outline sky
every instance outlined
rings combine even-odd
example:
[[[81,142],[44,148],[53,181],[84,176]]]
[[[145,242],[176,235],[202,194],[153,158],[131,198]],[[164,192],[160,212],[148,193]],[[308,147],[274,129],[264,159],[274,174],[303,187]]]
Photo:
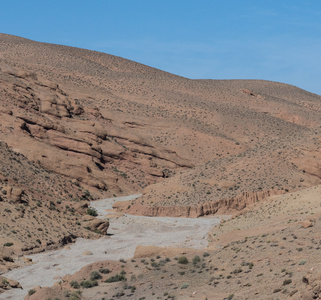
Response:
[[[321,95],[321,1],[283,0],[160,0],[46,0],[11,0],[1,2],[0,19],[0,32],[19,36],[38,41],[78,47],[103,52],[133,60],[178,75],[193,79],[260,79],[283,82],[297,86],[311,92]]]

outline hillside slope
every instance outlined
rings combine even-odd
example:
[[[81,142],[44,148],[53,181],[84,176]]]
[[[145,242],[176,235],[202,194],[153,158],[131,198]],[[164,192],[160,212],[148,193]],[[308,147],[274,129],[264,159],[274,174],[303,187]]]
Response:
[[[102,53],[69,47],[35,42],[1,33],[0,38],[1,114],[2,124],[0,139],[30,159],[47,169],[74,179],[95,194],[112,195],[127,194],[143,190],[145,194],[132,205],[124,204],[117,206],[123,210],[128,210],[132,213],[155,215],[197,216],[215,212],[219,209],[241,209],[248,203],[263,199],[268,195],[282,193],[314,185],[320,183],[319,150],[321,97],[292,86],[280,83],[256,80],[190,80],[121,58]]]

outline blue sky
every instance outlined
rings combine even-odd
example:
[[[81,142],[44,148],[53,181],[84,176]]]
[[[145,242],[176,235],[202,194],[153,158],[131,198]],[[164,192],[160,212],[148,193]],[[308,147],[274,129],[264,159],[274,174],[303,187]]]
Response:
[[[0,32],[16,35],[39,41],[79,47],[108,53],[126,58],[185,77],[201,79],[264,79],[292,84],[321,95],[321,1],[284,0],[280,1],[270,0],[184,0],[90,0],[46,1],[30,0],[2,1],[0,15]]]

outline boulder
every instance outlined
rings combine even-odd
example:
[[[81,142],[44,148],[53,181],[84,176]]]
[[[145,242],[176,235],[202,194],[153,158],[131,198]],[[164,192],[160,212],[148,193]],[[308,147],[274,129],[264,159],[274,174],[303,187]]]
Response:
[[[7,195],[8,199],[13,201],[16,202],[21,202],[21,198],[24,192],[23,190],[17,187],[15,187],[7,186]]]
[[[311,221],[309,220],[305,220],[301,223],[303,229],[304,228],[308,228],[313,226]]]
[[[106,235],[109,227],[109,222],[105,220],[102,220],[95,218],[86,223],[86,227],[90,230],[94,232],[97,232],[101,234]]]
[[[7,290],[13,288],[22,288],[18,281],[16,281],[11,279],[5,278],[7,277],[0,276],[0,288],[3,289]]]

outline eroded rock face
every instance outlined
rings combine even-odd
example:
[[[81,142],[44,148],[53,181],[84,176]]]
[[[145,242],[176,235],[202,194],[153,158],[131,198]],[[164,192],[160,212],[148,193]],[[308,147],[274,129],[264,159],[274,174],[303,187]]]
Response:
[[[168,216],[173,217],[188,217],[195,218],[209,215],[213,215],[219,212],[221,213],[242,211],[246,207],[250,205],[263,200],[271,196],[284,193],[281,191],[259,191],[261,192],[244,193],[232,198],[209,202],[196,206],[156,206],[142,205],[139,200],[139,199],[132,202],[121,201],[115,203],[113,207],[119,211],[125,211],[131,214],[151,216],[152,217]]]
[[[36,73],[30,73],[7,66],[1,74],[3,79],[4,87],[10,98],[4,98],[8,101],[2,102],[0,108],[2,124],[14,129],[16,138],[12,139],[9,135],[1,136],[9,145],[22,152],[30,159],[39,163],[47,169],[77,179],[81,184],[111,193],[128,193],[139,190],[143,184],[137,181],[154,182],[168,176],[172,172],[168,169],[187,168],[192,166],[186,159],[182,158],[174,151],[169,151],[165,148],[161,149],[152,142],[135,133],[128,132],[124,122],[107,118],[101,113],[100,108],[90,106],[84,107],[79,100],[69,95],[56,83],[37,75]],[[131,181],[129,177],[137,177]],[[148,126],[144,129],[148,131]]]

